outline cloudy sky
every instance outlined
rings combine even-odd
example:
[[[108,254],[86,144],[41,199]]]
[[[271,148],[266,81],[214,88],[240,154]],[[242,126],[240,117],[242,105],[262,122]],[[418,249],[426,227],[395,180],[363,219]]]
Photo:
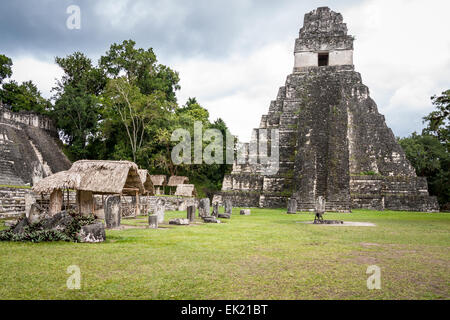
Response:
[[[294,42],[303,23],[304,14],[322,5],[342,13],[350,34],[356,37],[354,59],[356,69],[362,76],[381,112],[397,136],[405,136],[422,128],[422,117],[433,110],[429,97],[450,88],[450,18],[450,0],[348,0],[340,1],[284,0],[91,0],[16,0],[0,2],[0,51],[13,59],[13,79],[20,81],[33,80],[44,95],[50,97],[50,90],[62,72],[54,63],[54,56],[64,56],[80,50],[96,61],[115,42],[133,38],[141,48],[153,47],[160,62],[180,72],[182,90],[178,94],[179,104],[184,104],[188,97],[194,97],[210,111],[211,119],[223,118],[233,132],[244,141],[249,140],[252,128],[258,127],[261,115],[267,113],[270,101],[275,98],[279,87],[283,85],[288,74],[292,72]],[[78,5],[81,10],[81,30],[71,30],[66,27],[67,9],[71,5]]]

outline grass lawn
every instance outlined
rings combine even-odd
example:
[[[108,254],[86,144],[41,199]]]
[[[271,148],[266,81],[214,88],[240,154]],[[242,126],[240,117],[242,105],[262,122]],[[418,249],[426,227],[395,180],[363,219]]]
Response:
[[[325,218],[375,223],[377,227],[339,227],[310,225],[297,222],[313,220],[313,214],[286,215],[284,210],[252,209],[252,216],[240,216],[236,207],[232,219],[219,224],[183,226],[165,226],[159,230],[143,229],[129,229],[118,231],[107,231],[107,242],[99,244],[51,243],[0,243],[0,299],[450,299],[450,213],[436,214],[356,210],[351,214],[326,214]],[[69,265],[79,265],[82,275],[81,290],[68,290],[65,283],[70,275],[65,272]],[[381,267],[381,290],[368,290],[366,270],[371,264]],[[145,217],[135,220],[122,220],[125,225],[146,226]],[[185,212],[168,212],[165,218],[185,217]]]

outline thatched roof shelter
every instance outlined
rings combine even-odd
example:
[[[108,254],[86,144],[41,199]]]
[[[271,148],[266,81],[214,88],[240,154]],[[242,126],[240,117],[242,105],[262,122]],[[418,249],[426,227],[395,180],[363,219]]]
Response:
[[[62,171],[47,177],[37,182],[32,188],[33,191],[40,194],[47,193],[51,193],[55,190],[75,189],[75,188],[79,183],[81,176],[75,173],[68,171]]]
[[[196,194],[195,186],[191,184],[179,184],[177,187],[175,195],[178,196],[188,197],[192,197],[196,196],[197,192]]]
[[[155,193],[155,192],[151,177],[147,170],[141,169],[139,170],[138,171],[139,175],[144,186],[145,192],[151,194],[149,195],[154,195]]]
[[[171,176],[167,185],[170,187],[175,187],[181,184],[188,184],[189,182],[189,178],[184,176]]]
[[[98,194],[126,194],[135,195],[136,190],[140,193],[144,193],[144,187],[138,172],[138,168],[135,163],[128,161],[113,161],[91,160],[82,160],[74,163],[69,171],[78,173],[81,177],[80,182],[76,189],[83,191],[89,191]]]
[[[154,186],[165,186],[165,185],[167,181],[165,180],[167,180],[165,175],[150,175],[153,185]]]
[[[33,191],[40,193],[49,193],[54,190],[71,188],[80,191],[92,192],[94,194],[118,194],[133,195],[144,192],[144,186],[139,175],[137,165],[129,161],[113,161],[91,160],[82,160],[74,163],[68,171],[58,173],[42,180],[33,187]]]

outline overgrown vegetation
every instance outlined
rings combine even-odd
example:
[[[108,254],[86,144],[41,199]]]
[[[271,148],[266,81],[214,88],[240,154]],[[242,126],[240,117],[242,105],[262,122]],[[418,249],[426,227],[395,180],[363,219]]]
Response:
[[[58,230],[54,229],[50,230],[44,228],[44,220],[25,226],[22,233],[16,233],[13,231],[17,224],[13,226],[9,229],[0,231],[0,241],[30,242],[38,243],[39,242],[64,241],[71,242],[80,242],[78,234],[82,227],[94,223],[95,219],[93,216],[84,217],[72,213],[71,215],[73,219],[71,223],[63,230]],[[18,223],[20,223],[19,219]]]

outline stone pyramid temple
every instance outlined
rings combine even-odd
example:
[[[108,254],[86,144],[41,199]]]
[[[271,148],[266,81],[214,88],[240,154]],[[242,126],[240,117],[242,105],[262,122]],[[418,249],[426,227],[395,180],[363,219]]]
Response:
[[[369,90],[362,82],[361,75],[355,71],[353,63],[353,37],[347,34],[347,28],[342,16],[326,7],[321,7],[305,15],[299,38],[295,42],[295,61],[293,73],[288,76],[285,85],[280,88],[276,100],[272,101],[267,115],[262,116],[260,127],[253,132],[253,143],[259,144],[262,131],[269,133],[265,136],[271,137],[270,131],[277,129],[279,133],[279,170],[273,175],[265,174],[264,165],[250,161],[234,164],[232,173],[224,178],[222,191],[217,197],[232,200],[235,206],[274,208],[286,206],[289,199],[296,198],[298,211],[312,211],[319,196],[326,198],[326,211],[348,212],[355,208],[363,208],[379,210],[439,211],[436,198],[429,196],[426,178],[417,176],[390,128],[386,125],[384,116],[379,113],[376,104],[369,95]],[[247,154],[247,160],[252,157]]]

